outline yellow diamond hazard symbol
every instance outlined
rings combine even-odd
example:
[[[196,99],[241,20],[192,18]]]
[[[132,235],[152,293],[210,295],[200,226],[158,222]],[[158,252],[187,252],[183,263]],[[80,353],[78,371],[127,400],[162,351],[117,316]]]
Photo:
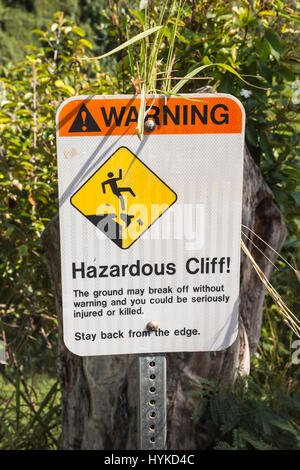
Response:
[[[121,248],[125,249],[129,247],[176,201],[177,195],[163,181],[126,147],[121,147],[77,190],[71,198],[72,205],[109,238]]]

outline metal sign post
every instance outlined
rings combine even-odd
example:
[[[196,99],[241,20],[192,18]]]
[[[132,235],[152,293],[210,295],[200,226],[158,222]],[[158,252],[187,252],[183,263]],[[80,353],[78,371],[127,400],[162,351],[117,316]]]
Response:
[[[166,409],[166,354],[146,354],[138,356],[138,442],[140,450],[166,450],[166,439],[167,429],[166,420],[167,416]]]

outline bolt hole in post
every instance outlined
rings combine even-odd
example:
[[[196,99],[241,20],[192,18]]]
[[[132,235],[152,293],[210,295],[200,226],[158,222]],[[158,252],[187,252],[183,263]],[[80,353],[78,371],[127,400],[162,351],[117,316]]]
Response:
[[[165,354],[146,354],[139,356],[138,360],[139,366],[139,403],[138,416],[139,446],[140,450],[166,450],[166,358]],[[147,323],[147,329],[149,328]]]

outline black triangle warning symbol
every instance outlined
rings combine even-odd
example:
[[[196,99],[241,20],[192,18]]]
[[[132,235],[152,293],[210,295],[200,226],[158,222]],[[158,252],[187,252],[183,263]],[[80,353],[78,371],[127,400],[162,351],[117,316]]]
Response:
[[[85,104],[83,104],[80,109],[76,116],[70,129],[69,128],[69,133],[86,132],[101,132],[101,130],[92,116],[87,108]]]

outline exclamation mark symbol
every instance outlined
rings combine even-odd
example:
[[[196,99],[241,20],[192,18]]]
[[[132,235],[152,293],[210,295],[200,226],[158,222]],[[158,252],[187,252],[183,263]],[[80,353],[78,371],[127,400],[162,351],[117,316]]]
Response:
[[[82,124],[82,130],[85,131],[87,130],[87,128],[85,124],[86,116],[87,113],[84,111],[83,110],[81,114],[83,126]]]
[[[227,257],[227,273],[231,272],[230,271],[230,257]]]

